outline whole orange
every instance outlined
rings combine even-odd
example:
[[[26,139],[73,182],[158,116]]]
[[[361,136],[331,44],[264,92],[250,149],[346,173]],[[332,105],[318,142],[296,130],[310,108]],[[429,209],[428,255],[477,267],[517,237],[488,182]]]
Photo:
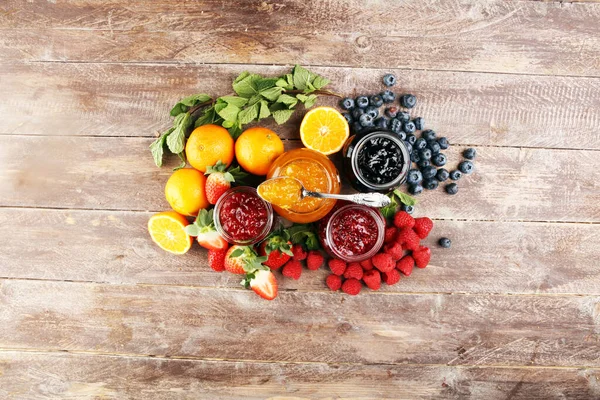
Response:
[[[196,216],[200,210],[210,206],[206,197],[205,188],[206,177],[202,173],[195,169],[189,168],[184,168],[174,172],[168,180],[165,187],[165,195],[166,199],[175,212],[188,216]]]
[[[261,127],[254,127],[246,130],[241,134],[235,143],[235,155],[238,162],[243,169],[254,175],[266,175],[271,165],[276,158],[284,152],[284,147],[283,143],[276,133],[267,128]]]
[[[234,141],[227,130],[219,125],[209,124],[196,128],[190,135],[187,141],[185,149],[186,157],[191,166],[204,173],[208,166],[213,166],[219,160],[227,166],[229,166],[233,160],[234,156]]]

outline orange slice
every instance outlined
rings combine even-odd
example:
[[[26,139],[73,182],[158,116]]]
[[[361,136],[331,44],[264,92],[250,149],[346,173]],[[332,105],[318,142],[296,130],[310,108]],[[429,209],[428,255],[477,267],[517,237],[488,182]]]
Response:
[[[317,107],[307,112],[304,117],[300,126],[300,137],[305,147],[319,152],[325,155],[332,154],[340,150],[349,136],[349,126],[342,114],[333,108],[329,107]]]
[[[152,239],[156,244],[164,250],[176,254],[185,254],[191,248],[192,242],[192,237],[185,232],[185,228],[189,223],[185,217],[173,211],[167,211],[153,215],[148,222],[148,229]]]

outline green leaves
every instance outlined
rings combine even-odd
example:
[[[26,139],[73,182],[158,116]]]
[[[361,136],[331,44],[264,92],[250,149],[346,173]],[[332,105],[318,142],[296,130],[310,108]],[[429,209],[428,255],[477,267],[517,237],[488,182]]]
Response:
[[[240,124],[244,125],[249,123],[258,117],[258,114],[260,105],[261,104],[257,103],[250,107],[246,108],[240,112],[238,116],[239,122]]]
[[[192,124],[192,120],[190,114],[186,112],[177,116],[174,122],[174,129],[168,136],[166,142],[169,149],[172,153],[177,154],[183,152],[185,146],[185,142],[187,130]]]
[[[395,189],[393,192],[400,200],[402,203],[408,206],[415,206],[417,203],[417,199],[405,193],[400,191],[399,189]]]
[[[163,159],[164,147],[167,137],[173,132],[175,128],[170,128],[165,132],[150,145],[150,149],[155,163],[158,167],[162,167]]]
[[[295,224],[291,227],[287,229],[290,236],[290,239],[293,244],[301,244],[305,245],[308,250],[316,250],[320,248],[320,243],[316,231],[316,227],[312,224]]]
[[[182,113],[186,112],[192,107],[205,102],[212,100],[210,96],[202,93],[202,94],[193,95],[182,99],[171,109],[170,114],[171,116],[175,117]]]
[[[318,90],[322,88],[327,85],[330,81],[328,79],[315,74],[300,66],[301,65],[295,65],[293,72],[293,84],[298,90],[302,90],[306,93],[310,93],[313,91]]]
[[[294,112],[296,110],[290,109],[288,110],[282,110],[274,111],[272,114],[276,123],[280,125],[286,122],[291,116]]]
[[[402,203],[408,206],[413,206],[417,204],[417,200],[413,197],[405,193],[400,191],[399,189],[394,189],[396,190],[386,195],[391,199],[391,203],[387,206],[379,209],[384,217],[389,219],[393,217],[397,210],[399,205]]]

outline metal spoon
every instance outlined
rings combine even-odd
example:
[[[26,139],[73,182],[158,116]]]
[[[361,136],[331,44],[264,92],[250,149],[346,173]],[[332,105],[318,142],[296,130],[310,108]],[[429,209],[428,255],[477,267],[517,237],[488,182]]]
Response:
[[[294,178],[288,177],[279,177],[275,178],[272,178],[260,184],[262,185],[273,180],[286,178],[289,179],[293,179],[297,181],[300,188],[300,201],[305,197],[310,197],[328,199],[326,198],[349,201],[354,203],[372,207],[384,207],[390,204],[391,202],[390,198],[383,194],[379,193],[361,193],[344,195],[315,192],[306,190],[300,181]],[[259,189],[259,196],[261,191]]]

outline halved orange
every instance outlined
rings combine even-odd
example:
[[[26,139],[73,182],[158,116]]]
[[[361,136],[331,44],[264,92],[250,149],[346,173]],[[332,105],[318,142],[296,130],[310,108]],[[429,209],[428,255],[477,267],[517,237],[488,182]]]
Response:
[[[300,137],[305,147],[319,152],[325,155],[329,155],[341,150],[346,140],[349,136],[349,127],[347,122],[343,115],[335,109],[330,107],[317,107],[307,112],[304,117],[300,126]]]
[[[153,215],[148,222],[148,229],[152,239],[156,244],[164,250],[176,254],[185,254],[191,248],[192,242],[192,237],[185,232],[185,226],[190,225],[185,217],[174,211],[167,211]]]

